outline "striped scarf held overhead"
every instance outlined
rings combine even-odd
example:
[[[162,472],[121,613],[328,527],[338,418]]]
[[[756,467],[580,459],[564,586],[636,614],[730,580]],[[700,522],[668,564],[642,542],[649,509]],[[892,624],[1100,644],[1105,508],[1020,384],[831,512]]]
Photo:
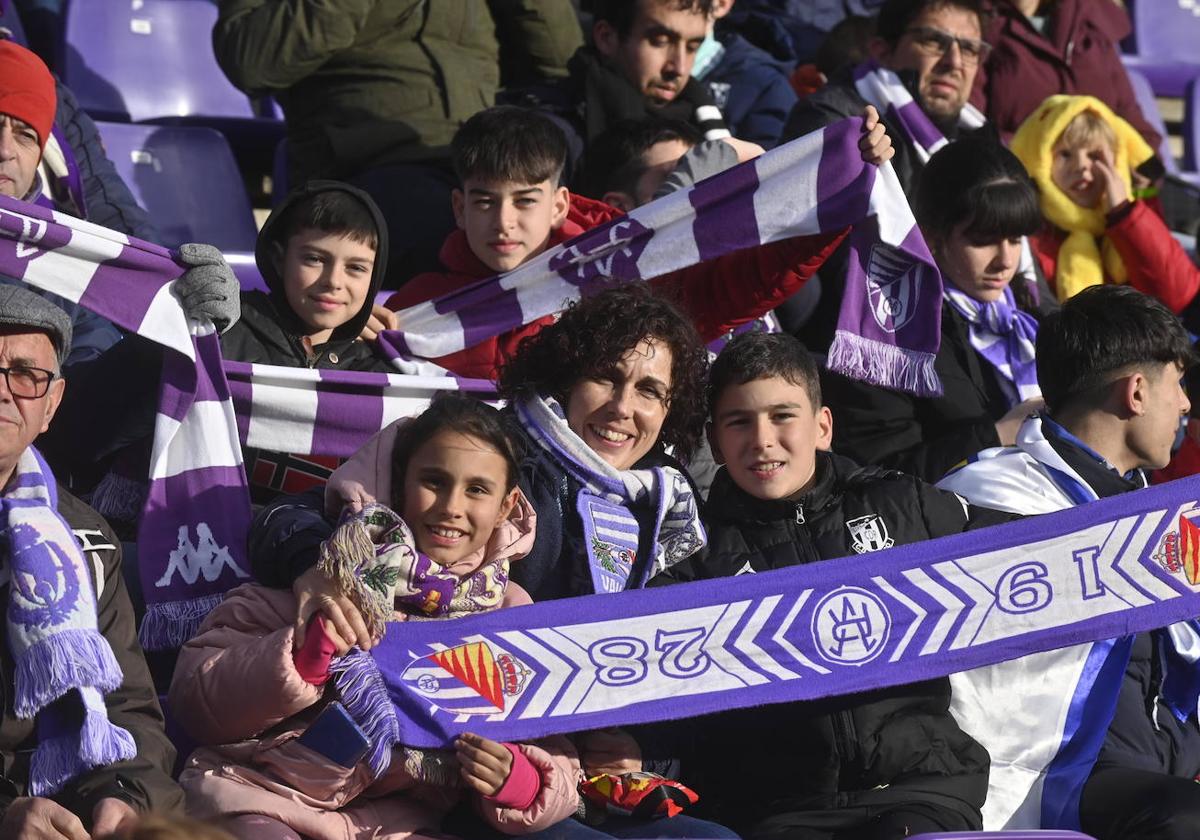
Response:
[[[1008,398],[1010,407],[1025,400],[1040,396],[1035,357],[1038,322],[1016,305],[1011,288],[1005,287],[1002,297],[998,300],[985,303],[978,301],[951,284],[946,284],[944,292],[946,300],[968,323],[969,340],[971,347],[993,367],[1002,389]]]
[[[250,509],[234,414],[221,362],[218,338],[212,325],[188,320],[172,288],[185,269],[165,248],[35,205],[0,196],[0,273],[74,302],[165,348],[150,468],[150,487],[139,530],[137,558],[148,611],[141,627],[142,644],[153,649],[178,646],[188,639],[225,591],[248,576],[244,556]]]
[[[828,364],[831,369],[865,381],[922,395],[941,393],[933,365],[940,334],[941,278],[890,163],[877,167],[863,161],[858,147],[863,120],[852,117],[796,139],[695,185],[651,202],[545,252],[507,274],[489,278],[397,313],[404,330],[381,333],[382,352],[393,357],[441,358],[559,311],[572,302],[619,282],[646,280],[736,251],[800,236],[837,233],[852,225],[848,239],[847,296]]]

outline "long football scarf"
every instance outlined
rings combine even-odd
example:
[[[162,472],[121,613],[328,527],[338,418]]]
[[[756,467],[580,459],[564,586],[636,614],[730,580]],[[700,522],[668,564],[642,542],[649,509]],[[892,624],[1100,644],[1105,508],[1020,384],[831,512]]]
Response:
[[[988,749],[992,759],[988,796],[982,811],[987,830],[1043,828],[1079,829],[1078,800],[1100,750],[1113,713],[1133,641],[1132,632],[1149,629],[1135,622],[1107,636],[1078,639],[1064,637],[1062,648],[952,675],[952,710],[961,726]],[[1131,492],[1098,503],[1096,493],[1046,439],[1042,418],[1034,416],[1022,424],[1015,447],[987,449],[938,484],[978,504],[1025,514],[1072,508],[1093,514],[1155,494],[1157,490]],[[1127,585],[1142,586],[1143,581],[1129,561],[1107,562],[1125,540],[1134,548],[1146,534],[1141,530],[1114,531],[1095,547],[1062,554],[1059,564],[1077,574],[1083,597],[1101,600],[1121,599]],[[1182,509],[1142,548],[1143,568],[1193,586],[1200,580],[1200,510]],[[1200,643],[1192,613],[1162,624],[1168,644],[1164,701],[1182,721],[1197,714],[1195,647]],[[1166,487],[1197,487],[1196,479],[1188,479]],[[1122,577],[1105,577],[1108,568]]]
[[[564,309],[567,304],[611,284],[610,277],[623,281],[645,280],[732,252],[797,236],[838,232],[850,224],[847,299],[828,363],[832,369],[876,384],[907,389],[921,396],[941,392],[933,367],[940,334],[941,279],[890,164],[877,167],[863,162],[858,146],[863,121],[854,117],[795,140],[682,191],[665,196],[564,243],[511,272],[488,279],[397,313],[405,331],[384,333],[380,340],[389,356],[439,358]]]
[[[103,697],[121,686],[123,675],[109,642],[99,631],[92,570],[67,523],[57,512],[57,483],[41,455],[31,446],[21,455],[12,478],[0,499],[0,558],[8,570],[7,643],[14,663],[13,710],[20,719],[36,718],[37,744],[30,762],[30,793],[40,797],[58,792],[66,782],[85,771],[135,757],[137,749],[130,732],[110,722]]]
[[[229,588],[245,578],[244,544],[250,513],[235,419],[220,361],[219,343],[211,324],[189,323],[171,287],[184,270],[165,249],[39,206],[0,196],[0,272],[78,304],[165,347],[155,434],[151,457],[151,483],[139,533],[139,566],[148,610],[140,632],[147,648],[176,647],[192,635],[202,618]]]
[[[1199,513],[1200,480],[1189,479],[1016,523],[877,552],[756,575],[550,602],[444,624],[409,625],[371,650],[396,710],[399,742],[415,746],[442,746],[465,730],[497,740],[520,740],[558,733],[705,714],[725,709],[851,693],[934,678],[1066,645],[1086,643],[1170,624],[1200,613],[1200,577],[1190,574],[1200,553],[1191,518]],[[1168,544],[1183,546],[1187,561],[1172,571],[1156,558]]]

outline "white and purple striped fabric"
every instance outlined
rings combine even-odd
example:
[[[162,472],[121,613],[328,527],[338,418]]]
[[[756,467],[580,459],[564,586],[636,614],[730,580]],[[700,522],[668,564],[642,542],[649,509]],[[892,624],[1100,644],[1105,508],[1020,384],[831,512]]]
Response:
[[[221,365],[218,341],[211,325],[189,322],[172,290],[174,280],[186,270],[165,249],[39,206],[0,196],[0,272],[79,304],[165,347],[160,401],[151,458],[150,489],[139,532],[139,564],[147,608],[141,636],[146,647],[158,648],[181,644],[224,591],[245,577],[244,547],[250,509],[233,411]]]
[[[852,319],[843,318],[854,341],[853,349],[831,357],[830,367],[870,382],[927,393],[939,390],[931,367],[939,336],[940,278],[890,164],[878,167],[863,162],[858,146],[863,121],[853,117],[806,135],[682,191],[667,195],[546,252],[520,268],[397,313],[405,331],[384,333],[381,340],[390,357],[440,358],[561,310],[569,303],[609,284],[609,278],[625,281],[646,280],[735,251],[793,237],[837,232],[853,224],[851,270],[857,295],[849,303],[859,310]],[[868,308],[867,281],[882,257],[875,244],[888,250],[889,290],[900,280],[915,302],[937,303],[924,317],[876,324]]]
[[[947,139],[913,99],[909,91],[895,72],[882,66],[872,59],[857,66],[853,72],[855,86],[860,96],[875,107],[891,123],[899,126],[905,133],[922,163],[928,162],[931,156],[948,143]],[[986,122],[986,117],[975,107],[967,103],[960,112],[958,123],[960,128],[973,129],[982,127]]]
[[[489,401],[496,400],[495,387],[490,381],[466,379],[446,374],[442,376],[417,376],[347,371],[314,370],[226,361],[224,366],[233,400],[239,435],[245,446],[292,454],[349,457],[368,439],[396,419],[421,414],[436,392],[451,390],[467,392]]]

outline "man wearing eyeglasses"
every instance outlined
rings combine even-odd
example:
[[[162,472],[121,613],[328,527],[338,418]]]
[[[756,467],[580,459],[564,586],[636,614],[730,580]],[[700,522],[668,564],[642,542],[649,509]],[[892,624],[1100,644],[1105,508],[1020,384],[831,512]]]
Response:
[[[977,71],[989,48],[982,36],[984,15],[981,0],[887,0],[880,9],[875,36],[869,44],[870,56],[883,67],[898,74],[912,98],[940,132],[952,141],[957,134],[960,114],[971,93]],[[784,132],[785,140],[801,136],[844,118],[861,114],[867,103],[855,86],[854,68],[847,67],[832,76],[826,86],[795,106]],[[887,115],[883,120],[897,150],[892,164],[906,194],[914,184],[922,162],[906,132]]]
[[[136,636],[135,619],[121,574],[119,542],[99,514],[61,488],[33,445],[33,440],[50,426],[66,386],[59,370],[71,344],[71,321],[64,311],[33,292],[17,286],[0,286],[0,605],[8,620],[0,625],[0,805],[0,837],[21,840],[86,840],[126,831],[136,823],[140,811],[178,807],[182,796],[169,775],[175,752],[164,733],[162,713]]]

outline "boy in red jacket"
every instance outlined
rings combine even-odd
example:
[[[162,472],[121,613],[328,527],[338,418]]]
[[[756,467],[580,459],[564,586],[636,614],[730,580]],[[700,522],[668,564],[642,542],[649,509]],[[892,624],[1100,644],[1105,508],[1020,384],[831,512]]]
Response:
[[[536,111],[514,107],[495,107],[477,113],[458,130],[451,144],[454,168],[462,186],[452,193],[453,210],[459,229],[449,235],[439,253],[445,272],[419,274],[386,302],[389,309],[400,310],[435,298],[491,276],[513,270],[559,244],[624,214],[622,210],[571,193],[560,183],[568,148],[561,131],[548,117]],[[774,308],[803,285],[841,241],[847,231],[832,234],[798,237],[737,252],[649,280],[651,284],[666,290],[692,316],[703,340],[710,341]],[[435,361],[460,376],[490,378],[523,339],[551,320],[544,318]],[[864,160],[878,164],[892,157],[891,144],[873,110],[869,108],[861,147]]]

